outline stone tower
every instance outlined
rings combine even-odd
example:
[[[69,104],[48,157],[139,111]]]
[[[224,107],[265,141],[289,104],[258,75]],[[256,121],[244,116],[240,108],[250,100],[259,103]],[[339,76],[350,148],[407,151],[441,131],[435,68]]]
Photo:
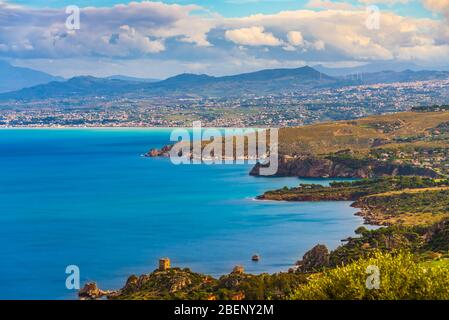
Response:
[[[165,271],[169,269],[170,269],[170,259],[168,258],[162,258],[160,259],[159,260],[159,270],[161,271]]]

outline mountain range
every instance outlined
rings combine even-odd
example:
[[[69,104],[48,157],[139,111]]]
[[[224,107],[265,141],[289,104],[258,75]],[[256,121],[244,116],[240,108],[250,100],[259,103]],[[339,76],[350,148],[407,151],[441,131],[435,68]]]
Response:
[[[59,78],[53,79],[48,74],[46,78],[41,78],[42,82],[46,79],[51,81],[13,91],[0,94],[0,100],[25,101],[34,100],[91,97],[127,97],[131,98],[154,97],[171,97],[175,98],[188,97],[224,97],[241,96],[246,94],[255,95],[262,95],[305,90],[316,90],[322,88],[332,88],[352,85],[433,80],[449,79],[449,71],[414,70],[394,71],[383,71],[367,73],[358,73],[340,76],[331,76],[319,70],[327,70],[323,66],[318,66],[318,70],[308,66],[290,69],[269,69],[253,72],[234,75],[217,77],[204,74],[180,74],[161,81],[154,79],[143,79],[117,75],[104,78],[98,78],[90,76],[80,76],[65,80]],[[37,81],[38,76],[28,79]]]
[[[109,96],[140,97],[169,96],[177,97],[196,96],[235,96],[245,94],[254,94],[273,93],[302,88],[314,88],[326,86],[338,85],[340,80],[321,73],[308,66],[294,69],[278,69],[266,70],[229,76],[217,77],[205,75],[187,74],[182,74],[157,82],[126,80],[114,78],[99,78],[88,76],[75,77],[63,82],[55,81],[16,91],[0,94],[0,100],[26,100],[55,99],[75,97],[94,97]]]
[[[44,72],[38,71],[28,68],[19,67],[13,66],[5,61],[0,60],[0,93],[5,92],[17,90],[27,87],[31,87],[36,85],[48,83],[52,81],[63,81],[63,78],[54,76]]]

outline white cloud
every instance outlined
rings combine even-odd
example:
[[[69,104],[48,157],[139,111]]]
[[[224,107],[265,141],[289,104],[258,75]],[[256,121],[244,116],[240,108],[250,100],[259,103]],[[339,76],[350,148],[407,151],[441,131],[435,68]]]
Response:
[[[339,2],[334,2],[327,0],[311,0],[306,4],[306,8],[317,9],[322,9],[343,10],[350,10],[355,9],[353,5],[349,3]]]
[[[447,62],[449,55],[449,45],[447,44],[445,45],[419,45],[417,46],[400,48],[398,53],[398,57],[402,60],[406,60],[416,62],[427,63],[430,61],[434,61]]]
[[[289,31],[287,35],[288,41],[290,45],[295,46],[300,46],[304,45],[304,40],[302,35],[301,32],[297,31]]]
[[[320,40],[318,40],[314,42],[313,45],[316,50],[320,51],[325,49],[325,45],[324,41]]]
[[[256,26],[231,30],[225,31],[225,38],[237,44],[253,46],[278,46],[283,43],[278,39],[271,33],[265,32],[264,27]]]
[[[430,10],[437,13],[442,13],[449,14],[449,0],[423,0],[424,6]]]
[[[4,58],[38,61],[44,59],[80,61],[100,58],[120,61],[120,65],[133,65],[129,61],[152,61],[155,69],[163,69],[159,72],[163,74],[176,69],[180,72],[196,70],[207,73],[222,73],[215,65],[228,65],[224,73],[242,72],[242,65],[250,68],[276,66],[292,66],[299,61],[326,61],[330,63],[341,61],[368,62],[374,60],[416,60],[428,64],[447,64],[449,40],[449,27],[446,19],[405,17],[382,9],[380,16],[380,30],[369,30],[366,26],[367,13],[363,5],[354,6],[343,3],[321,0],[308,2],[310,7],[321,7],[325,10],[306,10],[284,11],[274,14],[259,14],[237,18],[225,18],[195,5],[169,5],[157,2],[145,2],[101,8],[90,7],[82,9],[80,30],[69,31],[65,27],[66,13],[59,9],[34,9],[24,6],[11,6],[0,2],[0,56]],[[435,12],[449,15],[449,0],[424,0],[427,7]],[[109,64],[98,64],[98,68],[108,66]],[[88,65],[95,68],[95,62]]]
[[[116,5],[112,7],[89,7],[81,9],[81,21],[80,29],[73,32],[66,29],[65,22],[67,15],[63,9],[34,9],[0,4],[2,12],[0,16],[0,43],[6,52],[15,52],[25,57],[65,57],[99,55],[122,57],[131,57],[156,53],[166,50],[165,42],[170,39],[188,43],[198,46],[209,46],[206,35],[216,22],[209,17],[191,13],[203,9],[199,6],[193,5],[170,5],[157,2],[132,2],[126,5]]]

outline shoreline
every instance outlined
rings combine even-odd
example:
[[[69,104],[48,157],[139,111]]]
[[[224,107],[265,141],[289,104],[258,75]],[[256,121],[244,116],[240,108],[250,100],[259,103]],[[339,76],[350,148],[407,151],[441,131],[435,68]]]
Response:
[[[171,127],[163,126],[0,126],[0,130],[5,129],[135,129],[139,130],[152,129],[192,129],[192,126],[175,126]],[[205,126],[201,126],[201,129],[266,129],[279,128],[277,127],[269,126],[263,127],[265,126],[247,126],[237,127],[233,126],[229,127],[219,127]]]

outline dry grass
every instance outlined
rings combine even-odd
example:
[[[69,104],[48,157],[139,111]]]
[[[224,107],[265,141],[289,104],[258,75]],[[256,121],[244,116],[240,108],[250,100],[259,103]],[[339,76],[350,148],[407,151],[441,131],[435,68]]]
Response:
[[[321,154],[326,154],[346,149],[351,149],[355,151],[363,152],[371,148],[372,144],[375,139],[390,139],[401,136],[402,137],[412,136],[424,133],[429,129],[437,126],[441,123],[449,121],[449,112],[431,112],[427,113],[407,112],[388,115],[373,116],[353,121],[344,121],[325,123],[300,127],[286,128],[281,128],[279,134],[280,148],[280,152],[284,154],[302,153]],[[387,126],[390,130],[382,130],[381,126]]]

